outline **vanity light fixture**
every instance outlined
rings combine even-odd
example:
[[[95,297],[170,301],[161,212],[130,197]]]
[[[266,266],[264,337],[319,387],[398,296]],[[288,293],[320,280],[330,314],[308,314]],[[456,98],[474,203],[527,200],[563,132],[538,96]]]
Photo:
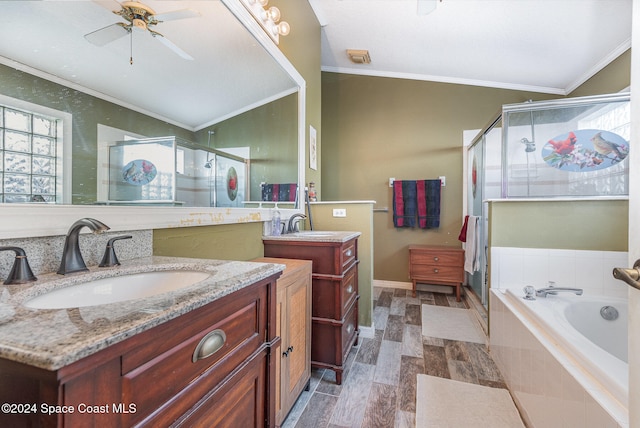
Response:
[[[262,27],[272,40],[277,44],[279,44],[279,36],[285,36],[289,34],[290,30],[290,25],[285,21],[280,21],[281,17],[280,10],[274,6],[267,8],[268,0],[242,0],[240,1]]]

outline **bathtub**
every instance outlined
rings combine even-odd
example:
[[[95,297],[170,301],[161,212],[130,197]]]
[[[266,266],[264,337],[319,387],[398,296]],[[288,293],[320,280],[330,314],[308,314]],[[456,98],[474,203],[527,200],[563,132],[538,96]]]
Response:
[[[531,301],[523,299],[523,292],[518,289],[492,291],[490,330],[491,350],[519,407],[531,426],[628,426],[627,300],[620,298],[562,293]],[[619,316],[614,320],[605,320],[600,312],[603,307],[615,308]]]

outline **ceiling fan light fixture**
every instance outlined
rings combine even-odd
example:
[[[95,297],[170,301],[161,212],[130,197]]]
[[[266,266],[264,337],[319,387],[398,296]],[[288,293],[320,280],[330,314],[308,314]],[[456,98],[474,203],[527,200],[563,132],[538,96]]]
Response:
[[[371,59],[368,50],[363,50],[347,49],[347,54],[352,62],[358,64],[371,64]]]

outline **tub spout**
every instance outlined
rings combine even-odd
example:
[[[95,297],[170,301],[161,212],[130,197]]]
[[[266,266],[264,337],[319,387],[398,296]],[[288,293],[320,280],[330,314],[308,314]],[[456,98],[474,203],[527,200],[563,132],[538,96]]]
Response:
[[[536,290],[536,296],[541,297],[547,297],[547,295],[555,295],[559,292],[568,292],[573,293],[577,295],[583,295],[583,289],[577,288],[555,287],[549,287],[545,288]]]

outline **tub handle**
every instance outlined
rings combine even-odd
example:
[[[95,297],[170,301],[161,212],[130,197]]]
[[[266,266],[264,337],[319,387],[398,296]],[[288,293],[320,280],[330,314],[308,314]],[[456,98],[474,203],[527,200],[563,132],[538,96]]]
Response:
[[[615,279],[621,280],[625,282],[629,285],[637,289],[640,289],[640,259],[636,261],[632,269],[624,268],[613,268],[613,275]]]

